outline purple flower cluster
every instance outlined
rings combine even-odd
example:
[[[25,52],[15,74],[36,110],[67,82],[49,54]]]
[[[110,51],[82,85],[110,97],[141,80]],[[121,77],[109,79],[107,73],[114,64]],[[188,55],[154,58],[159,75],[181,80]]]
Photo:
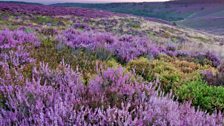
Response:
[[[214,53],[208,52],[200,52],[202,53],[197,53],[193,54],[193,56],[196,60],[197,58],[199,62],[205,62],[206,59],[209,60],[214,67],[218,67],[221,63],[221,59],[216,55]]]
[[[223,86],[224,84],[224,64],[221,64],[218,68],[218,72],[216,73],[213,72],[208,70],[202,72],[202,76],[205,81],[210,85],[217,86]]]
[[[58,37],[58,40],[63,43],[70,47],[75,48],[86,48],[88,49],[95,50],[98,48],[103,48],[111,52],[116,56],[120,58],[121,60],[126,62],[136,58],[137,57],[145,55],[151,57],[155,58],[161,54],[165,54],[174,57],[182,58],[195,62],[202,64],[206,64],[206,63],[210,64],[215,67],[219,66],[221,61],[219,57],[214,54],[210,52],[197,52],[178,50],[174,45],[170,45],[160,46],[154,43],[147,38],[145,37],[139,37],[127,35],[120,36],[111,34],[106,32],[88,31],[83,31],[83,32],[73,29],[63,31]]]
[[[34,68],[32,80],[27,79],[24,85],[18,85],[14,84],[6,85],[0,85],[1,100],[0,117],[0,125],[4,126],[9,125],[62,125],[60,126],[69,125],[158,125],[165,126],[169,125],[178,126],[201,125],[220,126],[223,124],[223,115],[220,113],[214,113],[211,115],[201,111],[197,111],[188,103],[180,104],[172,99],[170,96],[162,97],[158,96],[158,93],[152,88],[151,84],[147,84],[134,80],[131,74],[125,72],[123,68],[113,69],[109,69],[105,71],[101,71],[96,77],[91,80],[88,85],[84,85],[81,80],[81,75],[70,68],[70,66],[63,63],[55,70],[50,70],[47,64],[40,63],[40,68]]]
[[[8,30],[2,30],[4,31],[0,31],[0,62],[12,65],[14,67],[20,67],[27,63],[30,63],[34,61],[35,60],[31,58],[29,53],[28,50],[32,48],[30,47],[35,47],[40,45],[40,43],[36,36],[35,35],[31,33],[27,33],[22,30],[16,30],[12,31]]]
[[[165,49],[166,50],[163,50],[164,53],[170,56],[178,57],[181,58],[185,58],[187,60],[193,61],[203,65],[205,64],[209,64],[215,67],[217,67],[221,64],[221,60],[220,57],[219,57],[214,53],[208,51],[202,52],[189,51],[179,50],[173,45],[167,45]]]
[[[139,37],[128,36],[124,35],[126,36],[117,37],[118,39],[118,41],[110,47],[115,55],[119,56],[120,57],[125,61],[129,61],[136,58],[137,57],[145,55],[152,55],[153,57],[156,56],[157,52],[157,50],[160,50],[159,47],[158,47],[149,40],[147,38],[141,37],[143,38]]]
[[[50,16],[67,15],[71,15],[85,17],[91,18],[104,17],[111,17],[109,16],[116,15],[111,12],[100,11],[87,9],[81,8],[57,7],[52,6],[36,5],[29,5],[29,6],[25,4],[21,4],[5,3],[1,3],[0,6],[0,10],[3,11],[10,12],[15,14],[17,13],[21,14],[25,14],[29,15],[32,14],[43,15]]]
[[[88,31],[92,29],[88,24],[82,23],[75,23],[73,26],[73,28],[77,29],[81,29],[86,30]]]
[[[33,33],[27,33],[22,30],[17,30],[13,31],[7,30],[2,30],[4,31],[0,31],[0,70],[1,74],[0,78],[1,84],[8,84],[12,82],[16,82],[20,81],[24,79],[21,73],[21,71],[25,68],[27,64],[34,63],[35,59],[33,59],[30,55],[29,50],[33,49],[32,48],[40,45],[40,43]],[[15,79],[17,77],[20,79]]]
[[[151,42],[151,41],[146,38],[142,37],[136,37],[125,35],[120,37],[109,33],[104,32],[100,32],[88,31],[82,32],[72,29],[68,29],[70,30],[64,30],[62,34],[58,36],[58,40],[70,47],[75,48],[87,48],[92,50],[96,50],[98,48],[104,48],[111,52],[115,55],[122,59],[124,61],[129,61],[139,56],[146,55],[150,55],[157,56],[162,49],[162,48],[157,46]]]
[[[24,65],[28,63],[30,63],[34,62],[34,59],[30,57],[30,54],[25,50],[23,46],[18,46],[16,50],[14,51],[11,50],[7,53],[0,53],[0,57],[1,61],[0,62],[8,63],[12,66],[18,68],[19,68]]]
[[[12,31],[8,30],[3,30],[1,31],[0,32],[0,47],[1,51],[3,49],[8,49],[17,47],[19,45],[23,45],[27,43],[31,43],[32,44],[35,46],[41,45],[40,44],[40,43],[37,38],[33,33],[28,33],[22,30],[16,30]]]

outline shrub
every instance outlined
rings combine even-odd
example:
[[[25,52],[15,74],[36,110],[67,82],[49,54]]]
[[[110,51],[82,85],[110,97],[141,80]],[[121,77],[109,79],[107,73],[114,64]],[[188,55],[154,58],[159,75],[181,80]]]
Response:
[[[219,86],[223,86],[224,84],[224,64],[223,64],[219,66],[217,70],[217,72],[209,70],[203,71],[202,74],[204,80],[210,85]]]
[[[33,22],[35,22],[42,25],[46,24],[50,24],[55,26],[58,22],[59,21],[54,18],[47,16],[37,16],[37,18],[36,16],[34,20],[33,18]]]
[[[142,76],[142,77],[148,81],[150,81],[158,79],[161,81],[161,88],[166,92],[168,92],[171,88],[172,90],[179,81],[180,83],[181,75],[182,73],[171,64],[171,63],[158,60],[149,61],[149,60],[145,58],[141,58],[139,59],[130,61],[127,66],[128,69],[131,70],[137,74]]]
[[[127,65],[127,69],[132,71],[136,74],[140,75],[141,76],[146,80],[148,81],[152,81],[153,80],[152,73],[153,75],[150,61],[146,58],[140,57],[142,58],[138,58],[140,59],[130,61]]]
[[[213,70],[214,68],[210,66],[206,65],[202,66],[202,65],[191,62],[179,60],[165,55],[161,55],[158,60],[153,60],[151,61],[145,58],[141,58],[134,60],[130,61],[127,65],[128,70],[132,71],[138,75],[142,76],[145,80],[150,81],[157,80],[155,79],[159,78],[161,82],[161,88],[165,90],[167,93],[170,89],[174,90],[184,83],[188,81],[196,80],[200,78],[200,74],[202,70],[206,70],[209,69]]]
[[[222,87],[216,87],[208,86],[204,81],[200,80],[195,80],[197,81],[191,81],[183,85],[177,89],[176,94],[181,101],[186,101],[184,100],[191,101],[194,106],[198,106],[204,110],[207,110],[208,112],[212,112],[216,110],[220,110],[223,111],[224,109],[224,88]]]
[[[103,104],[103,106],[121,106],[121,103],[128,103],[126,102],[133,100],[129,98],[134,98],[134,96],[139,94],[140,92],[144,90],[144,86],[135,82],[134,76],[129,73],[125,72],[122,67],[118,67],[120,68],[112,69],[110,68],[105,71],[104,71],[90,81],[88,87],[91,98],[94,102],[93,102],[90,104],[89,105]],[[99,96],[103,96],[103,95],[107,96],[104,98]]]
[[[200,64],[203,65],[207,65],[205,64],[211,65],[215,67],[218,67],[219,66],[221,62],[220,58],[213,53],[211,52],[205,52],[201,53],[197,52],[198,53],[192,54],[192,58],[193,57],[195,62]]]
[[[12,31],[8,30],[2,30],[4,31],[0,31],[0,47],[1,51],[0,52],[4,50],[2,49],[8,49],[17,47],[19,45],[31,44],[35,46],[39,46],[40,44],[40,43],[36,36],[32,33],[28,33],[22,30],[16,30]]]
[[[44,28],[39,32],[42,34],[46,36],[54,36],[58,34],[58,31],[56,29],[50,28]]]
[[[176,67],[172,65],[172,63],[163,62],[163,61],[156,60],[152,62],[152,71],[154,74],[154,78],[157,77],[160,79],[161,83],[161,88],[164,89],[165,92],[169,92],[170,89],[175,89],[178,83],[181,82],[181,78],[182,74]]]
[[[101,60],[106,61],[112,58],[113,57],[113,53],[112,52],[107,50],[104,48],[97,48],[96,50],[91,53],[94,53],[96,56],[96,58]]]
[[[117,68],[121,65],[113,58],[111,59],[107,61],[106,60],[106,65],[111,68]]]
[[[19,85],[0,85],[1,100],[0,117],[0,124],[4,126],[13,124],[18,125],[121,125],[125,124],[130,125],[159,125],[163,126],[170,125],[179,125],[183,126],[194,125],[202,125],[221,126],[223,123],[223,115],[216,113],[209,115],[201,111],[195,111],[195,109],[191,107],[189,103],[180,104],[174,101],[169,97],[160,97],[150,86],[143,83],[136,83],[134,80],[130,79],[130,74],[125,72],[122,68],[114,69],[109,69],[100,73],[92,80],[90,82],[88,86],[83,85],[80,79],[79,73],[72,70],[71,67],[63,63],[55,70],[50,70],[46,64],[40,64],[40,69],[34,69],[33,74],[33,78],[31,81],[27,80],[23,86]],[[92,99],[103,104],[97,104],[94,108],[93,104],[87,104],[89,103],[93,103]]]
[[[163,49],[161,49],[145,37],[137,37],[125,35],[121,36],[117,36],[109,33],[103,32],[99,32],[89,31],[81,32],[73,29],[69,29],[62,32],[62,34],[58,36],[58,40],[68,46],[75,49],[80,48],[85,48],[93,51],[97,51],[99,49],[104,49],[105,51],[110,53],[116,56],[119,61],[124,63],[136,58],[140,56],[147,55],[154,57],[158,56],[160,52]]]
[[[174,52],[179,59],[186,60],[190,62],[194,62],[202,65],[210,65],[214,67],[218,67],[221,63],[221,60],[219,56],[218,56],[214,53],[207,51],[209,52],[195,52],[187,51],[179,50],[176,52]]]
[[[0,69],[1,73],[0,78],[1,84],[9,84],[13,82],[19,84],[24,83],[25,79],[22,75],[23,73],[25,77],[30,76],[31,72],[31,67],[30,67],[35,61],[35,60],[30,54],[31,50],[32,50],[40,45],[40,43],[36,36],[32,33],[29,33],[19,29],[14,31],[6,30],[0,31]],[[15,78],[20,78],[18,79]]]
[[[97,67],[96,69],[97,64],[100,65],[104,66],[102,59],[106,57],[98,57],[98,55],[97,53],[87,49],[81,49],[83,48],[77,49],[73,49],[69,47],[65,46],[64,46],[59,50],[56,48],[57,44],[58,43],[48,39],[46,40],[44,40],[40,47],[33,50],[32,55],[36,60],[40,62],[44,62],[48,63],[50,68],[56,68],[63,59],[65,63],[70,64],[73,69],[79,69],[77,70],[83,74],[83,76],[84,80],[88,81],[90,77],[96,73]]]

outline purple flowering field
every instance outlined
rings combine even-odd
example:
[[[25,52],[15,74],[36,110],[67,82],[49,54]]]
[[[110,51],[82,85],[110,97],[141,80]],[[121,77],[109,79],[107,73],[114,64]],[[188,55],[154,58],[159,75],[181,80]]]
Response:
[[[224,42],[224,37],[197,31],[192,29],[179,27],[157,20],[151,20],[144,18],[130,15],[114,13],[105,11],[66,7],[56,7],[44,5],[40,5],[8,3],[0,3],[0,126],[111,126],[224,126],[224,52],[223,48]]]

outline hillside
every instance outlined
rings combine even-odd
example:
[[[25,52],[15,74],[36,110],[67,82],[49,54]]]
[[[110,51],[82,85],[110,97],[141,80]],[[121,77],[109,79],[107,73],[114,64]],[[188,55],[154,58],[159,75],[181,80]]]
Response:
[[[115,12],[130,14],[140,16],[157,18],[172,22],[174,22],[179,25],[206,31],[207,32],[220,35],[224,34],[223,20],[224,16],[223,10],[224,8],[224,4],[220,4],[220,3],[224,3],[219,0],[213,1],[209,0],[193,1],[181,0],[179,1],[174,1],[162,3],[122,3],[100,4],[87,4],[69,3],[65,3],[55,4],[52,6],[63,6],[76,7],[91,8],[110,11]]]
[[[39,3],[26,2],[16,1],[0,1],[0,3],[8,3],[12,4],[10,3],[19,4],[27,4],[30,5],[28,4],[35,5],[43,5]]]
[[[0,3],[0,10],[0,126],[6,126],[15,125],[28,126],[32,125],[39,126],[63,126],[78,125],[76,126],[88,125],[107,126],[111,125],[122,126],[146,126],[150,125],[161,126],[222,126],[224,123],[224,46],[224,37],[189,28],[182,27],[171,25],[165,21],[130,15],[97,10],[73,7],[58,7],[42,5],[34,5],[10,3]]]

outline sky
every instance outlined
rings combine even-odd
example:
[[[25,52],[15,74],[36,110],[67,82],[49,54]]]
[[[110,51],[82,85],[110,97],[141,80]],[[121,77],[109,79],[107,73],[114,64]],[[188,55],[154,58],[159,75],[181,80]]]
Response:
[[[104,3],[119,2],[154,2],[169,1],[167,0],[0,0],[1,1],[19,1],[30,2],[41,3],[45,4],[56,3],[65,2],[69,2],[84,3]]]

